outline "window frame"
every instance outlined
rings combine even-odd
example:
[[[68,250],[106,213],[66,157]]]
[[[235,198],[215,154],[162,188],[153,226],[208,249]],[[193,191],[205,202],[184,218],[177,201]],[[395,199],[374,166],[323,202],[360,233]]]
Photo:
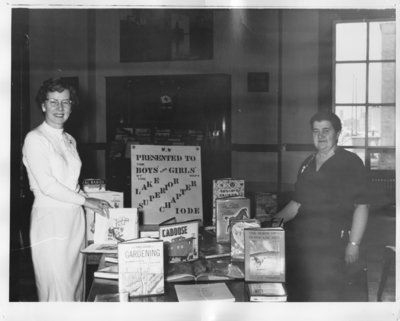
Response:
[[[337,107],[346,106],[350,105],[355,106],[365,107],[364,134],[364,141],[362,146],[348,145],[341,145],[345,148],[357,150],[357,149],[366,151],[363,160],[367,169],[371,172],[385,174],[395,173],[395,169],[371,169],[371,154],[376,153],[381,153],[390,152],[395,154],[396,142],[394,142],[393,146],[369,146],[369,109],[372,107],[393,107],[395,114],[396,112],[396,101],[388,103],[373,103],[369,102],[369,72],[371,63],[392,63],[396,64],[396,56],[392,59],[369,59],[370,55],[370,23],[379,22],[391,22],[396,24],[396,20],[389,18],[369,19],[366,18],[362,19],[357,19],[335,20],[333,22],[332,71],[332,108],[335,113]],[[350,63],[359,63],[365,65],[366,69],[365,80],[365,103],[353,103],[349,102],[345,103],[336,103],[336,68],[338,64],[347,64]],[[366,23],[366,30],[367,34],[366,41],[366,55],[365,60],[346,60],[336,61],[336,50],[337,46],[336,37],[337,24],[346,24],[348,23]],[[396,125],[394,129],[396,131]],[[396,133],[394,135],[396,139]]]

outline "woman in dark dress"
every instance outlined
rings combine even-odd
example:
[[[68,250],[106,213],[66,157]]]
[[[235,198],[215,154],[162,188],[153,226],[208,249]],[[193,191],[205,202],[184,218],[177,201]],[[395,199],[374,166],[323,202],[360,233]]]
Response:
[[[341,130],[341,121],[333,112],[317,112],[310,121],[316,152],[306,158],[299,170],[293,199],[275,216],[284,219],[285,225],[287,236],[287,272],[288,300],[293,301],[343,301],[348,300],[346,296],[349,272],[359,265],[359,247],[368,221],[367,189],[365,168],[361,160],[357,155],[337,146],[338,140]]]

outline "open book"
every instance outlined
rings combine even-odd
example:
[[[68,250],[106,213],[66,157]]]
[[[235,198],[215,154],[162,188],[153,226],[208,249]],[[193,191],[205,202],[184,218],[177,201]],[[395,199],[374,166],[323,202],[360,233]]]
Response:
[[[171,264],[170,263],[167,270],[166,281],[169,282],[202,281],[214,281],[238,279],[244,279],[244,273],[238,265],[232,264],[229,260],[221,261],[198,260],[193,262],[182,262]]]

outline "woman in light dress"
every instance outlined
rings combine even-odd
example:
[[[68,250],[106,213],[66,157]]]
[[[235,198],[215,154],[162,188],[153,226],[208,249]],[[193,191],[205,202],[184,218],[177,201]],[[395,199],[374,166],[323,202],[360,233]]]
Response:
[[[80,189],[78,182],[81,166],[81,161],[77,152],[75,139],[69,134],[64,131],[64,125],[71,113],[73,106],[77,104],[78,100],[75,89],[61,79],[49,79],[44,81],[38,92],[36,99],[39,107],[44,115],[44,122],[26,135],[23,147],[23,162],[27,170],[30,187],[34,195],[34,201],[31,213],[30,237],[35,278],[39,301],[84,301],[84,258],[80,251],[85,246],[85,219],[82,205],[103,215],[108,216],[109,204],[103,200],[87,197]]]

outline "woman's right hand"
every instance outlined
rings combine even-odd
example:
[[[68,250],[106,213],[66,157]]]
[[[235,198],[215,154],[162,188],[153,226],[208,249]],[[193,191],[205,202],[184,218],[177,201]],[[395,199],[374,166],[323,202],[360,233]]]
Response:
[[[106,201],[101,199],[87,197],[85,200],[84,206],[107,218],[108,220],[109,216],[109,208],[113,207]]]

